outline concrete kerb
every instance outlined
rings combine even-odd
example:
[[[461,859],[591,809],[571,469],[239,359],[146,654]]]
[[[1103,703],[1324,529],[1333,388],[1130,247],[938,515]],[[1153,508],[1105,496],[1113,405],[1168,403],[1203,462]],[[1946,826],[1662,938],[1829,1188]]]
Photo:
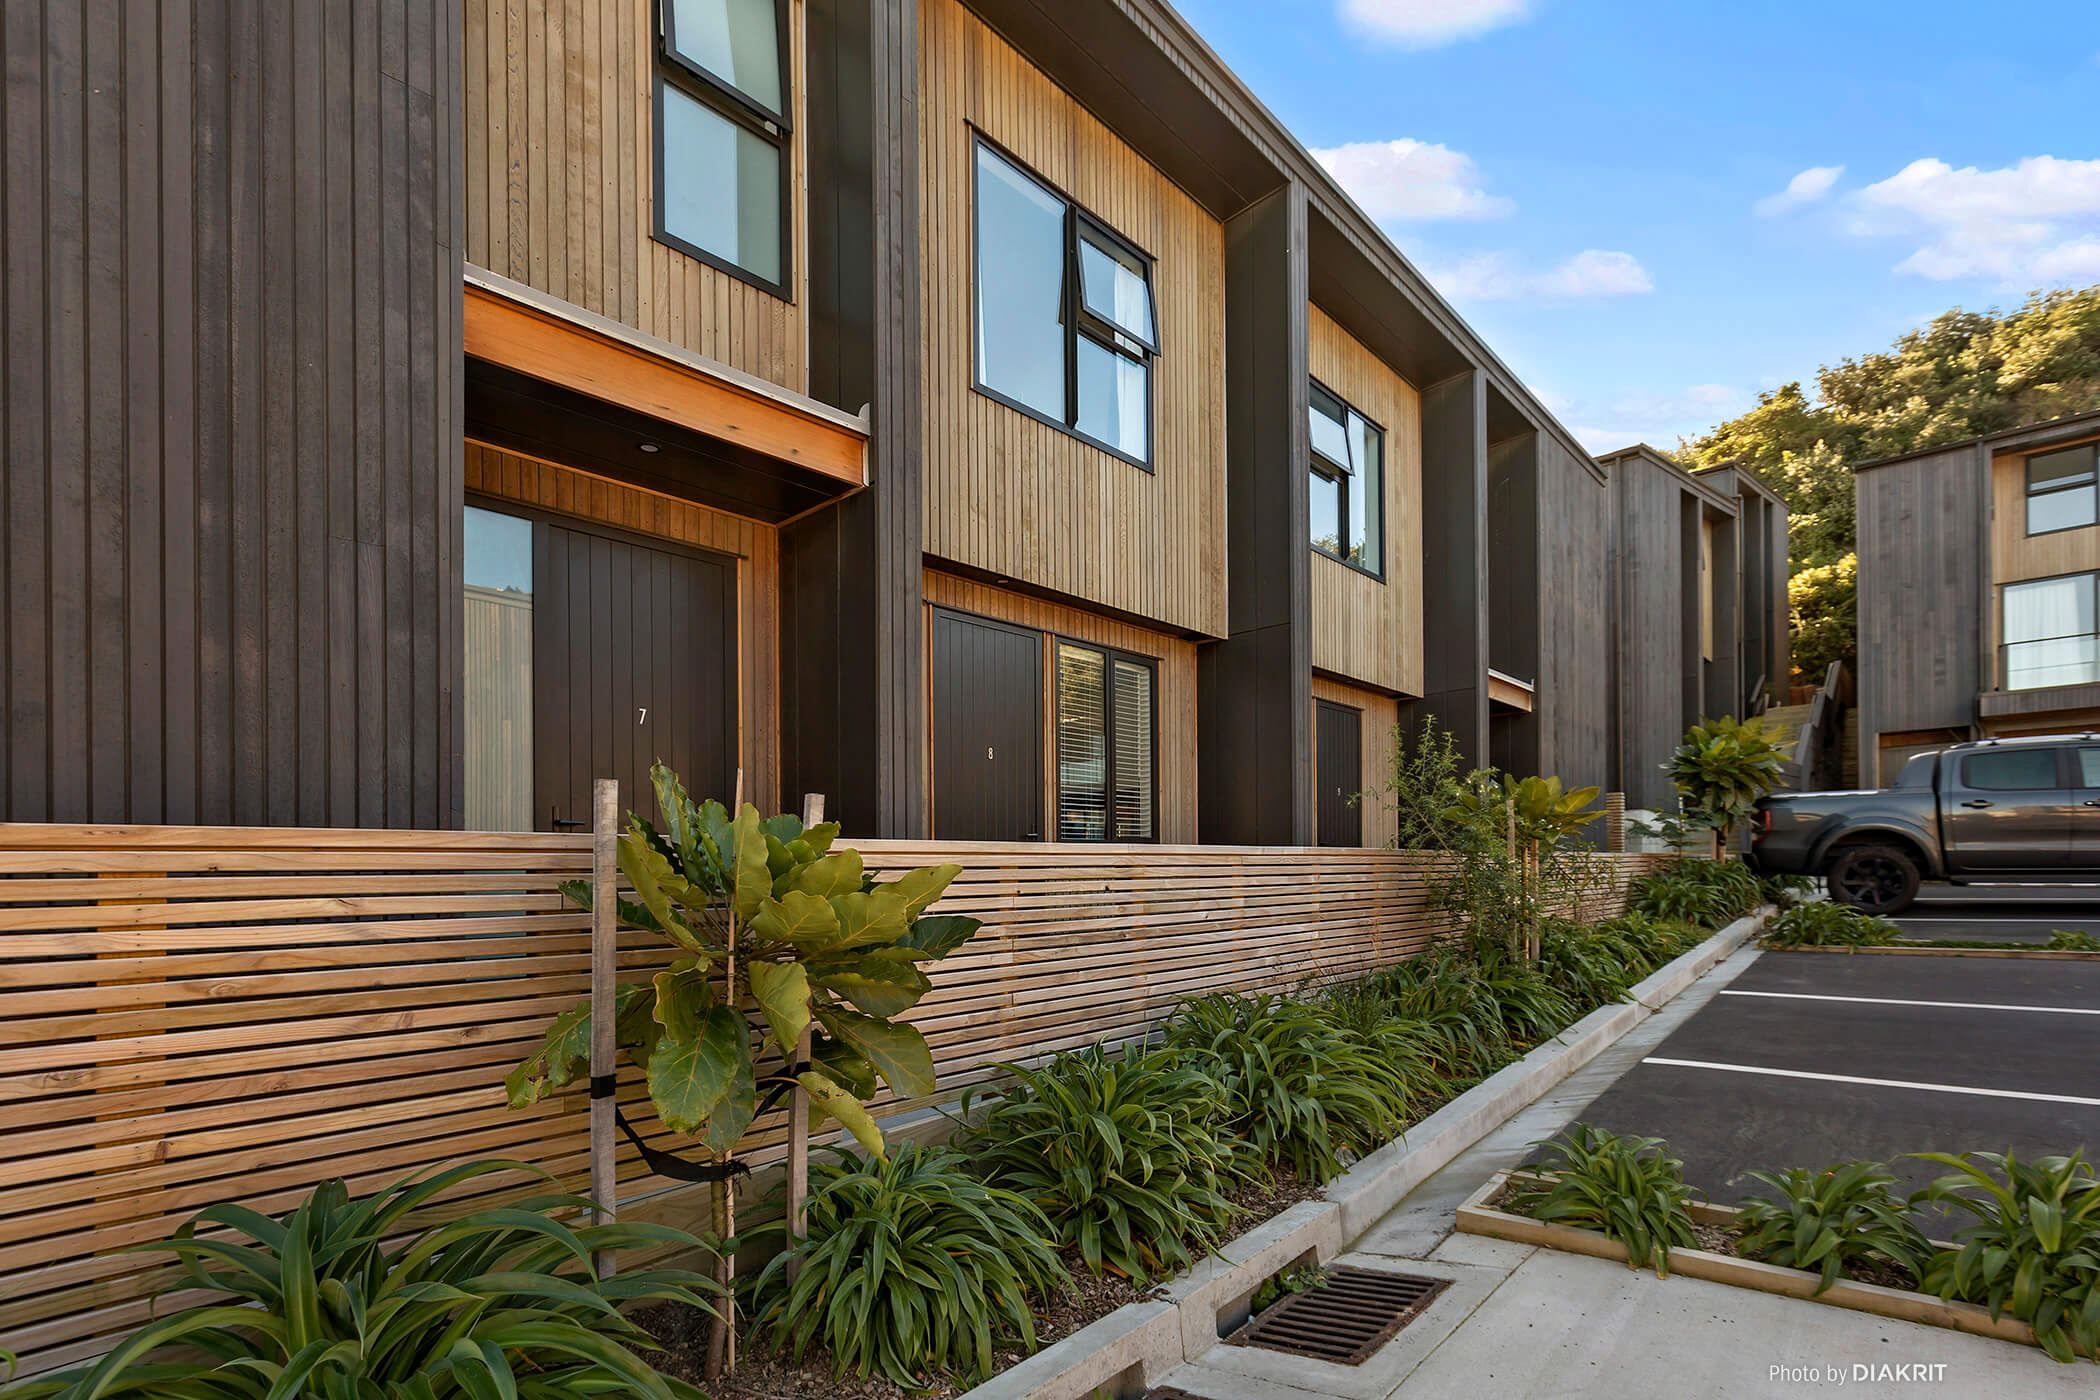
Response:
[[[1328,1184],[1324,1201],[1300,1202],[1225,1244],[1212,1256],[1167,1284],[1152,1298],[1129,1304],[964,1393],[958,1400],[1077,1400],[1103,1388],[1121,1396],[1154,1386],[1167,1372],[1216,1345],[1221,1318],[1232,1323],[1264,1279],[1304,1258],[1327,1264],[1427,1177],[1612,1045],[1754,936],[1772,911],[1767,907],[1729,925],[1631,989],[1634,1000],[1599,1009],[1430,1115],[1401,1138],[1370,1154]]]

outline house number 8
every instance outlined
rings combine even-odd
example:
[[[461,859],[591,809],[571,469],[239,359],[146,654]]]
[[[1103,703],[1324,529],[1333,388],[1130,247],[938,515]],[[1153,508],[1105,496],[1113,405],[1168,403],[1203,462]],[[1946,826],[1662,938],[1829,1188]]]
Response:
[[[991,761],[994,757],[994,751],[992,747],[988,745],[986,752],[987,759]]]

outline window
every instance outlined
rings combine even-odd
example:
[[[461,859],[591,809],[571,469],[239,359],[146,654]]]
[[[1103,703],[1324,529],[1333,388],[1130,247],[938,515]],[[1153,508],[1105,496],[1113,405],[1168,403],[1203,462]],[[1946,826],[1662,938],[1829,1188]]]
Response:
[[[2035,791],[2059,788],[2058,750],[2051,748],[2023,748],[1971,755],[1963,760],[1963,785],[1969,789],[1991,791]]]
[[[1714,570],[1715,522],[1702,516],[1699,545],[1699,618],[1701,653],[1703,660],[1710,661],[1715,660],[1715,581]]]
[[[1383,430],[1315,382],[1310,389],[1310,435],[1312,458],[1310,471],[1311,543],[1316,550],[1382,579]]]
[[[656,83],[656,237],[713,265],[784,296],[788,272],[787,151],[789,123],[782,59],[786,36],[785,0],[660,0],[661,28]]]
[[[2100,748],[2083,748],[2078,751],[2080,767],[2080,786],[2087,788],[2100,788]]]
[[[1144,842],[1157,839],[1155,670],[1153,661],[1080,644],[1059,642],[1055,700],[1057,763],[1056,828],[1058,841]]]
[[[2002,597],[2002,671],[2005,690],[2024,690],[2100,682],[2100,644],[2096,644],[2096,575],[2080,574],[2004,586]]]
[[[1148,260],[1113,232],[981,141],[976,148],[975,308],[976,386],[985,393],[1149,469],[1151,370],[1158,348]]]
[[[2030,456],[2026,462],[2027,534],[2032,535],[2095,525],[2096,517],[2096,465],[2100,465],[2100,443]]]
[[[465,589],[463,728],[464,822],[469,830],[524,831],[533,830],[533,570],[532,525],[528,520],[470,506],[465,511],[463,570]]]

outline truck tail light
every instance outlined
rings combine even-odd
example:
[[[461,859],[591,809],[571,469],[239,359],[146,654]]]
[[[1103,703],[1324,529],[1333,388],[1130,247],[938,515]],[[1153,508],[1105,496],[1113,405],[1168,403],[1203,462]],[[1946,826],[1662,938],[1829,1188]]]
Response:
[[[1760,842],[1771,831],[1773,823],[1772,812],[1770,808],[1762,808],[1759,812],[1759,818],[1754,840]]]

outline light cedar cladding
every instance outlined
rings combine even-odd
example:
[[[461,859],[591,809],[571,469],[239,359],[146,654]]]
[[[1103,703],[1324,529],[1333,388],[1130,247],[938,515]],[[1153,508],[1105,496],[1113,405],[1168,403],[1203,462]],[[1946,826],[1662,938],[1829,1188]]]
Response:
[[[1314,707],[1322,700],[1354,708],[1362,713],[1361,743],[1362,845],[1368,848],[1390,847],[1396,831],[1395,815],[1385,800],[1385,786],[1390,777],[1395,753],[1399,702],[1391,696],[1345,684],[1317,674],[1312,678],[1311,691]]]
[[[929,569],[924,572],[924,596],[928,611],[936,605],[1045,632],[1044,781],[1044,832],[1056,831],[1052,808],[1056,778],[1054,711],[1048,700],[1055,675],[1054,637],[1060,636],[1156,660],[1156,689],[1159,840],[1170,844],[1196,840],[1196,643],[1082,610]],[[930,738],[924,749],[929,768],[927,791],[933,793],[930,769],[932,746]]]
[[[1222,229],[1199,205],[954,0],[922,0],[921,21],[922,260],[925,366],[925,553],[1202,635],[1225,632],[1224,290]],[[1152,257],[1161,351],[1153,369],[1152,473],[973,391],[973,127]]]
[[[1992,459],[1993,504],[1991,573],[1994,582],[2001,583],[2043,578],[2100,568],[2100,526],[2062,530],[2031,536],[2027,534],[2026,464],[2033,451],[2003,453]],[[2070,443],[2046,447],[2040,452],[2053,452],[2084,444]]]
[[[1311,583],[1312,664],[1317,669],[1386,691],[1419,696],[1423,691],[1422,508],[1421,415],[1419,393],[1317,306],[1308,306],[1308,354],[1311,376],[1384,429],[1384,576],[1381,581],[1314,550]],[[1366,840],[1370,841],[1371,813],[1366,812]]]
[[[778,536],[772,527],[677,498],[620,483],[540,459],[508,452],[469,440],[465,450],[465,489],[470,493],[736,557],[738,640],[735,657],[703,659],[703,666],[734,663],[739,673],[739,760],[744,768],[747,799],[769,812],[781,809],[778,791],[780,768],[778,690],[779,581]]]
[[[465,0],[466,261],[797,392],[807,390],[806,285],[806,159],[802,129],[804,4],[789,0],[789,75],[795,119],[788,168],[793,235],[788,300],[758,288],[654,239],[653,112],[656,44],[651,0]]]

